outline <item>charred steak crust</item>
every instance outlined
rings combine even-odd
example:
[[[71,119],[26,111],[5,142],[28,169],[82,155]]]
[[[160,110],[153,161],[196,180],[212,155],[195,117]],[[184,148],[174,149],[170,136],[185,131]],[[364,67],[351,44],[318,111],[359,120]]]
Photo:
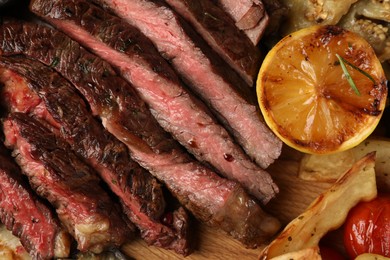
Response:
[[[222,174],[229,178],[237,181],[245,187],[247,191],[264,203],[268,202],[278,191],[269,174],[255,164],[251,160],[233,140],[224,128],[220,125],[209,115],[207,110],[200,101],[191,96],[182,86],[177,78],[173,81],[174,73],[145,36],[141,35],[138,30],[120,19],[97,7],[82,0],[72,0],[52,1],[48,9],[39,5],[47,5],[47,1],[36,1],[31,2],[31,7],[35,13],[42,16],[55,26],[65,31],[114,64],[122,71],[123,76],[131,82],[151,108],[153,114],[159,123],[200,160],[210,163],[214,167]],[[161,71],[171,71],[169,80],[159,76]],[[130,43],[125,49],[117,42],[125,42],[124,38]],[[157,69],[153,64],[161,64]],[[66,10],[74,10],[67,14]],[[49,13],[43,13],[43,9]]]
[[[88,52],[78,44],[60,32],[44,26],[27,23],[7,23],[0,26],[0,49],[3,55],[25,54],[44,63],[53,67],[76,86],[88,102],[94,114],[100,116],[105,127],[119,139],[127,144],[131,151],[132,156],[166,185],[185,207],[190,210],[197,219],[213,226],[221,228],[244,243],[247,247],[254,247],[262,243],[264,237],[255,236],[250,230],[262,230],[259,226],[259,221],[237,217],[227,221],[231,200],[235,195],[236,190],[243,191],[236,183],[221,178],[207,168],[195,161],[181,150],[178,146],[158,125],[148,110],[142,109],[147,106],[137,97],[127,83],[120,78],[107,63]],[[269,218],[253,200],[247,196],[242,205],[236,204],[242,211],[242,215],[253,215],[260,219]],[[140,131],[134,130],[132,125],[133,121],[148,122]],[[271,236],[278,230],[271,225],[269,230],[264,232],[264,236]],[[254,215],[248,205],[258,212]],[[34,37],[34,45],[29,39]],[[83,64],[88,64],[85,70]],[[130,104],[124,107],[125,102]]]
[[[92,0],[105,6],[141,31],[155,44],[162,56],[169,61],[181,77],[188,85],[209,107],[235,138],[249,156],[261,167],[266,168],[280,156],[282,144],[281,140],[275,136],[260,118],[259,110],[255,102],[255,97],[240,77],[224,64],[222,60],[213,52],[196,32],[161,0],[140,1],[136,0]],[[57,13],[53,13],[53,19]],[[51,16],[47,13],[46,17]]]
[[[239,30],[236,26],[233,19],[220,8],[209,0],[200,0],[196,1],[188,0],[165,0],[174,10],[187,20],[215,51],[246,81],[249,86],[253,86],[260,64],[261,53],[259,48],[255,47],[243,31]]]
[[[102,175],[104,171],[109,172],[109,176],[104,176],[107,180],[120,186],[123,192],[129,191],[127,195],[131,196],[140,201],[141,206],[141,210],[154,219],[159,219],[164,211],[165,202],[159,185],[153,177],[137,164],[130,159],[126,146],[109,133],[95,120],[87,109],[83,99],[76,92],[73,86],[55,71],[39,62],[18,56],[12,57],[0,57],[0,66],[8,68],[28,79],[28,86],[31,90],[31,95],[39,95],[39,98],[43,99],[47,109],[50,114],[61,126],[61,134],[70,144],[75,151],[92,164]],[[12,107],[13,103],[8,105]]]
[[[6,23],[1,26],[0,45],[0,52],[5,56],[19,54],[23,54],[38,60],[47,65],[53,68],[74,84],[87,101],[94,115],[110,114],[113,111],[126,109],[128,115],[124,115],[122,120],[129,122],[128,127],[134,134],[134,144],[145,150],[153,149],[155,153],[170,151],[171,147],[176,145],[168,134],[160,128],[154,118],[150,116],[150,111],[146,104],[141,100],[132,87],[116,73],[109,63],[88,52],[77,43],[61,32],[45,26],[30,23],[12,22]],[[30,37],[34,37],[34,42],[29,41]],[[112,96],[118,96],[118,100],[114,100]]]
[[[14,150],[16,160],[22,169],[24,174],[28,176],[30,184],[39,195],[46,198],[55,208],[60,220],[77,241],[79,250],[84,252],[88,250],[99,253],[111,246],[119,246],[132,235],[127,225],[123,220],[119,209],[106,192],[102,189],[95,173],[75,155],[64,141],[58,138],[37,120],[22,113],[13,113],[2,123],[6,139],[5,144]]]
[[[73,149],[90,163],[99,173],[114,193],[120,198],[124,211],[140,230],[142,236],[149,245],[155,245],[166,248],[170,248],[181,254],[188,254],[190,250],[187,241],[188,230],[181,230],[177,227],[172,228],[168,225],[164,225],[160,220],[163,216],[165,210],[165,203],[160,185],[153,176],[130,159],[126,146],[105,130],[92,116],[87,110],[83,101],[74,90],[72,85],[52,69],[39,62],[18,56],[19,57],[0,57],[0,65],[8,68],[27,78],[32,91],[43,99],[49,112],[61,126],[61,133],[66,140],[71,143]],[[187,220],[186,211],[180,211],[183,220]],[[189,227],[186,222],[179,227],[184,229]]]
[[[42,259],[65,258],[69,256],[70,250],[70,236],[61,226],[59,221],[48,206],[38,198],[21,174],[20,169],[13,160],[4,146],[0,143],[0,217],[1,221],[15,236],[19,237],[23,246],[33,259]]]

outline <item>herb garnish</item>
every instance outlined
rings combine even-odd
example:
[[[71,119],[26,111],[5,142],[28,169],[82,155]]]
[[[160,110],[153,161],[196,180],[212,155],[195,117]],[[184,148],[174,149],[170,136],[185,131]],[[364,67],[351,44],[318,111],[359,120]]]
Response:
[[[358,96],[360,96],[361,95],[348,70],[347,69],[346,64],[348,65],[362,74],[372,81],[375,85],[375,81],[372,76],[363,70],[346,60],[339,55],[337,53],[336,56],[338,59],[345,76],[351,87]]]
[[[208,17],[214,20],[215,21],[219,21],[219,19],[211,14],[207,12],[204,12],[204,16]]]
[[[54,68],[55,67],[59,64],[60,60],[60,58],[58,57],[54,57],[50,65],[50,67]]]
[[[340,55],[336,54],[336,56],[338,59],[340,63],[342,69],[347,80],[351,87],[358,96],[360,96],[361,95],[358,89],[349,72],[346,67],[345,63],[346,63],[345,61]]]

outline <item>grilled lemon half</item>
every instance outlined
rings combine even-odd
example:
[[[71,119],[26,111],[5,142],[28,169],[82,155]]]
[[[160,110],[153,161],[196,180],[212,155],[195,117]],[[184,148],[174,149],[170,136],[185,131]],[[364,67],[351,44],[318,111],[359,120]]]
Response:
[[[256,87],[258,100],[261,111],[267,124],[284,143],[302,152],[317,154],[325,154],[345,150],[357,145],[372,133],[380,120],[385,106],[387,94],[387,81],[382,67],[371,46],[360,36],[335,26],[315,26],[302,29],[287,36],[275,45],[267,55],[260,69]]]

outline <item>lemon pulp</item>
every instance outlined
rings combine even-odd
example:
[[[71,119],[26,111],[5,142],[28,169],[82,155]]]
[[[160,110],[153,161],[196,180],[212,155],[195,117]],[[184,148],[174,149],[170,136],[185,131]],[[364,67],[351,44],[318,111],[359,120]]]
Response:
[[[360,143],[374,130],[379,121],[384,109],[387,95],[386,79],[382,67],[373,50],[365,40],[357,35],[334,26],[315,26],[301,30],[284,38],[268,53],[261,67],[257,83],[257,92],[259,104],[266,122],[273,131],[287,144],[301,151],[311,153],[329,153],[347,149]],[[346,67],[359,91],[358,95],[351,86],[336,54],[340,55],[347,62]]]

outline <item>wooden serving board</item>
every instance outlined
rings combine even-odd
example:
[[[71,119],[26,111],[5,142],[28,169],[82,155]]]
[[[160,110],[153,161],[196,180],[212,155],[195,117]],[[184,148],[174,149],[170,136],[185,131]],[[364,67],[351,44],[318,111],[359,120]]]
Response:
[[[195,251],[190,255],[186,257],[181,256],[173,252],[155,247],[148,247],[145,242],[140,239],[134,241],[124,246],[122,249],[128,256],[137,260],[143,260],[178,259],[193,260],[216,259],[226,260],[231,259],[238,260],[244,260],[257,259],[261,251],[261,248],[255,249],[247,249],[238,242],[220,231],[203,225],[196,226],[198,236],[195,240],[196,244]]]
[[[276,217],[285,225],[294,218],[298,216],[317,196],[331,185],[330,183],[319,183],[304,181],[297,178],[297,174],[299,167],[299,160],[303,154],[285,147],[281,157],[271,166],[266,170],[273,176],[275,183],[279,186],[280,191],[277,197],[267,205],[266,210]],[[194,260],[207,259],[219,259],[223,260],[236,259],[242,260],[257,259],[265,245],[256,249],[247,249],[241,244],[221,231],[209,227],[201,224],[195,224],[196,234],[194,241],[196,244],[194,253],[187,257],[183,257],[172,252],[155,247],[148,247],[144,241],[138,239],[127,244],[122,249],[127,255],[137,260],[178,259]]]

